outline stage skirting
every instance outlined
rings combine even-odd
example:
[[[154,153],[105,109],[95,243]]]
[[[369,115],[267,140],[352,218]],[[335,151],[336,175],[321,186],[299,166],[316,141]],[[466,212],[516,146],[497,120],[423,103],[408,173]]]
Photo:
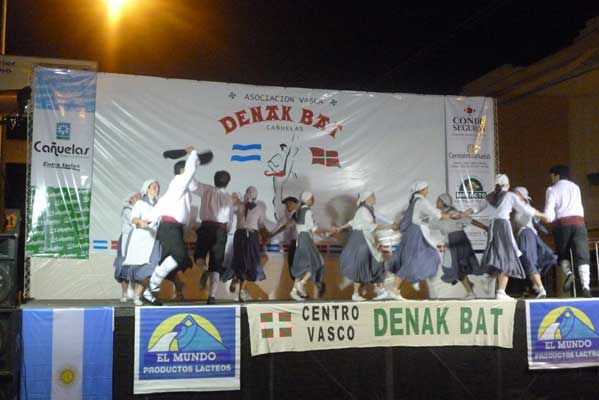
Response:
[[[112,396],[93,398],[136,399],[304,399],[308,398],[349,399],[466,399],[595,398],[598,368],[546,370],[529,370],[527,354],[526,302],[479,301],[370,302],[358,304],[350,302],[256,303],[243,306],[225,304],[214,307],[180,304],[158,308],[135,308],[114,303],[114,321],[112,369]],[[188,391],[133,395],[140,380],[139,359],[149,366],[148,373],[160,371],[173,374],[198,373],[209,380],[191,379]],[[90,309],[105,309],[109,302],[59,302],[45,303],[33,301],[23,307],[23,315],[43,309],[56,314],[73,307],[85,307],[79,325],[90,325]],[[544,320],[548,321],[559,307],[569,307],[583,324],[590,321],[594,333],[595,319],[591,314],[592,304],[571,302],[551,309]],[[273,339],[302,339],[291,349],[261,345],[256,340],[256,331],[267,342]],[[177,356],[178,370],[160,369],[160,363],[171,361],[173,351],[182,350],[188,348],[187,357]],[[348,334],[355,339],[371,334],[375,341],[351,346]],[[362,326],[360,313],[366,317],[370,311],[377,320],[368,329]],[[71,377],[64,369],[62,377],[62,389],[79,378],[76,373]],[[145,325],[140,323],[140,312],[149,316],[151,332],[142,333]],[[189,336],[181,327],[194,328],[197,323],[203,336]],[[321,336],[325,345],[319,344],[319,323],[336,327],[330,331],[325,325]],[[300,330],[314,328],[312,339],[303,337]],[[436,344],[432,339],[448,331],[449,335]],[[209,351],[196,352],[198,343],[210,347]],[[25,343],[24,372],[28,369],[27,343]],[[204,367],[185,369],[194,362]],[[164,380],[154,387],[169,387]],[[179,338],[160,342],[159,337]],[[396,343],[375,342],[386,338]],[[169,354],[150,353],[167,349]],[[53,335],[61,335],[60,331],[54,328]],[[300,319],[302,323],[292,323],[294,318]],[[193,392],[193,390],[212,390],[208,392]],[[139,348],[148,350],[138,355]],[[97,321],[94,329],[102,329]],[[510,344],[503,335],[509,334]],[[354,332],[348,333],[350,325]],[[137,333],[142,339],[136,341]],[[250,329],[252,323],[258,326]]]

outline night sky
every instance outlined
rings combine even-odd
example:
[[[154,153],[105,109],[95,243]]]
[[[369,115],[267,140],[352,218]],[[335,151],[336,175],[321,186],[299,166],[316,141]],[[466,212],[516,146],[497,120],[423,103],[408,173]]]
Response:
[[[99,71],[252,84],[411,93],[458,94],[464,84],[504,64],[528,65],[572,43],[589,18],[599,14],[599,1],[537,2],[512,0],[498,1],[445,1],[440,4],[424,1],[361,2],[333,1],[130,0],[120,19],[110,25],[105,0],[8,0],[7,54],[29,56],[93,60],[99,61]]]

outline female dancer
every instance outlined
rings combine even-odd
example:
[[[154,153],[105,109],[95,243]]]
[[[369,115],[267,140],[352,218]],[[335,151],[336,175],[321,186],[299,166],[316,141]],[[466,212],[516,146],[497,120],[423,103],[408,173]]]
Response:
[[[384,285],[384,258],[375,234],[375,230],[399,228],[396,224],[383,225],[377,224],[374,209],[376,198],[373,192],[368,191],[360,194],[357,202],[358,208],[353,219],[346,224],[338,228],[338,232],[352,227],[352,232],[341,253],[339,261],[341,273],[353,282],[354,291],[352,297],[352,301],[362,301],[366,300],[360,293],[363,285],[371,283],[375,285],[375,295],[374,300],[383,300],[391,297]]]
[[[399,226],[401,235],[397,253],[393,256],[390,265],[390,271],[396,275],[396,287],[393,297],[399,300],[403,299],[400,292],[402,283],[407,280],[415,284],[435,276],[441,261],[435,242],[431,238],[429,223],[438,220],[457,219],[471,214],[470,210],[466,213],[453,212],[447,213],[433,207],[428,201],[429,187],[426,181],[416,181],[412,184],[408,209],[402,218]]]
[[[144,291],[148,285],[149,279],[160,261],[161,255],[160,243],[156,239],[156,226],[151,226],[148,222],[153,217],[152,212],[158,198],[160,191],[160,186],[157,180],[152,179],[144,182],[141,192],[142,196],[133,209],[131,215],[131,222],[135,227],[130,237],[127,254],[124,264],[130,266],[130,273],[131,281],[136,282],[134,301],[135,305],[139,306],[143,304],[142,298],[153,304],[157,302],[149,291]]]
[[[538,225],[535,219],[524,213],[516,212],[514,219],[517,233],[516,240],[518,247],[523,254],[520,259],[532,284],[532,289],[536,294],[536,298],[545,298],[547,294],[540,275],[544,275],[549,268],[557,264],[557,257],[549,247],[542,241],[537,232],[537,228],[544,229],[542,226]],[[528,191],[525,187],[515,187],[514,192],[525,204],[530,204],[531,200]]]
[[[305,286],[308,281],[312,280],[316,288],[314,297],[319,298],[324,294],[325,286],[323,281],[324,275],[324,262],[320,254],[313,241],[313,234],[333,233],[337,232],[336,228],[320,228],[315,224],[312,213],[311,208],[315,200],[313,194],[309,192],[303,192],[300,197],[301,204],[295,215],[296,225],[296,231],[298,236],[296,250],[291,273],[295,278],[295,282],[290,295],[294,300],[300,301],[307,297]]]
[[[498,174],[495,181],[496,185],[495,190],[486,196],[486,201],[480,211],[489,208],[490,226],[486,249],[481,264],[483,269],[490,274],[496,274],[497,284],[496,299],[512,299],[505,291],[510,277],[522,279],[526,278],[526,273],[520,261],[521,253],[516,243],[510,223],[510,213],[514,210],[522,215],[530,218],[535,217],[546,219],[545,215],[524,202],[515,194],[509,191],[510,186],[508,177],[504,174]]]
[[[236,283],[240,282],[238,300],[243,303],[252,299],[246,289],[247,281],[252,282],[264,280],[265,276],[260,260],[260,246],[259,233],[260,229],[264,229],[264,219],[265,221],[264,209],[256,205],[258,193],[255,187],[251,186],[246,189],[243,203],[235,193],[232,197],[234,206],[236,206],[237,222],[237,228],[234,235],[233,248],[233,259],[229,269],[226,270],[221,279],[225,282],[232,279],[230,286],[230,291],[235,292]]]
[[[126,252],[130,234],[134,227],[131,222],[131,212],[136,202],[140,199],[141,195],[139,192],[135,192],[127,198],[121,211],[121,234],[118,240],[117,255],[113,264],[115,271],[114,277],[121,285],[122,291],[121,302],[126,302],[134,299],[134,290],[133,286],[134,282],[130,282],[129,279],[128,268],[123,265],[126,256]]]

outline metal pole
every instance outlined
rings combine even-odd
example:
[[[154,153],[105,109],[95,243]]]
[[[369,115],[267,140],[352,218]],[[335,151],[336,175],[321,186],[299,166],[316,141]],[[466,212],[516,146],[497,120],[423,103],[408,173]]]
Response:
[[[6,43],[6,37],[7,15],[7,6],[8,0],[2,0],[2,24],[1,28],[0,45],[0,53],[1,55],[5,55]]]

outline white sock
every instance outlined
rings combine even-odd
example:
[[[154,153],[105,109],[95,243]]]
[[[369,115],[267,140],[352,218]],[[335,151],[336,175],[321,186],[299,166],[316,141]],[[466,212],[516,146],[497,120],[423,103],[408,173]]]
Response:
[[[582,289],[589,289],[590,291],[590,267],[587,263],[583,265],[578,265],[578,270],[582,287],[584,288]]]
[[[210,283],[210,297],[216,297],[216,292],[217,292],[220,275],[218,272],[210,272],[210,277],[209,275]]]
[[[159,265],[155,269],[150,279],[149,288],[151,291],[155,291],[159,290],[161,282],[165,279],[168,274],[176,268],[178,264],[175,259],[171,256],[169,256]]]
[[[501,294],[505,294],[505,290],[503,289],[497,289],[496,293]]]
[[[563,260],[560,262],[560,266],[562,269],[563,273],[567,276],[572,273],[570,262],[567,260]]]

